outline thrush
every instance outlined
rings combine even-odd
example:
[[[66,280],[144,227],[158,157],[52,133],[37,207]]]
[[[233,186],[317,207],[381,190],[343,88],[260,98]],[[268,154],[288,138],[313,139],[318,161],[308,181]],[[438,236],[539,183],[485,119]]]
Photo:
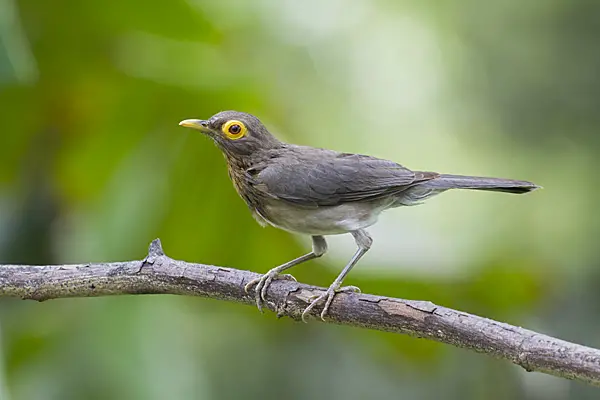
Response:
[[[188,119],[181,121],[179,125],[199,130],[213,140],[225,156],[229,175],[238,194],[246,203],[255,219],[262,225],[270,225],[287,231],[312,236],[312,252],[274,268],[245,286],[246,293],[254,286],[257,307],[262,311],[269,285],[276,279],[296,280],[283,272],[306,261],[320,257],[328,250],[325,236],[350,233],[356,242],[357,250],[338,276],[324,293],[313,298],[301,315],[304,322],[317,305],[324,303],[320,316],[324,321],[336,293],[347,291],[360,292],[355,286],[342,287],[343,279],[371,247],[373,240],[365,229],[376,223],[379,215],[386,209],[416,205],[433,196],[451,189],[468,189],[523,194],[539,188],[533,182],[496,178],[454,175],[423,171],[413,171],[395,162],[364,155],[347,153],[286,143],[279,140],[268,131],[258,118],[250,114],[236,111],[223,111],[206,120]]]

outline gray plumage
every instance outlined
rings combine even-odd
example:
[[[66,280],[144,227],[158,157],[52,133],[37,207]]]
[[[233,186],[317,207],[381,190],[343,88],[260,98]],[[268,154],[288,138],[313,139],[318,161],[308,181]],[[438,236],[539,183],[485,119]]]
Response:
[[[364,155],[344,153],[329,150],[283,143],[273,136],[255,116],[234,111],[224,111],[206,120],[184,120],[181,125],[198,129],[211,137],[226,157],[229,174],[239,195],[244,199],[256,219],[262,224],[269,224],[285,230],[311,235],[313,239],[313,252],[271,270],[260,279],[249,283],[246,288],[256,284],[257,305],[260,309],[266,296],[266,290],[273,279],[290,278],[280,272],[302,262],[321,256],[328,249],[323,235],[350,233],[354,236],[358,249],[354,256],[325,294],[310,304],[303,314],[303,318],[321,301],[325,300],[325,305],[320,317],[324,318],[336,292],[344,290],[341,286],[343,278],[370,247],[372,240],[364,229],[376,222],[380,213],[389,208],[419,204],[429,198],[450,189],[466,189],[493,191],[522,194],[539,188],[531,182],[506,179],[442,174],[434,172],[413,171],[395,162]],[[227,131],[233,125],[233,130]]]
[[[258,184],[264,184],[267,192],[277,198],[294,204],[311,207],[326,206],[333,206],[349,202],[369,201],[398,194],[409,186],[435,178],[439,174],[428,172],[414,172],[394,162],[363,155],[340,153],[334,151],[293,145],[284,145],[285,156],[271,159],[267,165],[255,178]]]

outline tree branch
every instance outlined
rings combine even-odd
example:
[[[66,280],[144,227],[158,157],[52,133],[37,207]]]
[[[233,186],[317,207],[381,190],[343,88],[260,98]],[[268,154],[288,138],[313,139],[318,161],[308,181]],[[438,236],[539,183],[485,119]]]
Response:
[[[574,379],[600,386],[600,350],[571,343],[528,330],[435,305],[431,302],[406,300],[364,294],[340,293],[335,299],[329,311],[328,322],[406,334],[450,344],[511,361],[529,371],[537,371],[570,379]],[[58,298],[132,294],[172,294],[198,296],[254,305],[254,295],[245,293],[244,284],[260,275],[252,272],[174,260],[165,255],[158,239],[151,243],[148,256],[142,261],[46,266],[0,265],[0,297],[16,297],[41,301]],[[269,287],[267,307],[281,316],[287,316],[297,320],[313,295],[321,293],[324,289],[286,280],[277,280]],[[313,316],[318,318],[318,310],[314,310]]]

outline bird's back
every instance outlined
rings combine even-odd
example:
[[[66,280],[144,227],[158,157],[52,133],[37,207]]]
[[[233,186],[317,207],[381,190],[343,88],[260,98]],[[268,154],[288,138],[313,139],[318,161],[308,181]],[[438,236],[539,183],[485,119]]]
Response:
[[[391,195],[413,184],[435,178],[439,174],[428,172],[414,172],[394,162],[360,154],[341,153],[330,150],[292,145],[286,145],[285,151],[269,161],[260,171],[256,177],[257,182],[273,197],[307,207],[329,206],[352,202],[373,200]]]

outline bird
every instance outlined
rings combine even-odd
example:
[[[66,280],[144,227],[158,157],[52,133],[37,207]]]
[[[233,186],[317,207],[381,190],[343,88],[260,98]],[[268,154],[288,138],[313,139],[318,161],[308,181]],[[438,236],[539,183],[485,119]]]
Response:
[[[197,130],[211,138],[224,155],[229,176],[235,189],[259,224],[272,226],[292,233],[308,235],[312,238],[312,251],[276,267],[244,285],[247,293],[255,286],[254,294],[257,307],[262,312],[268,288],[275,279],[295,280],[294,276],[282,273],[302,263],[324,256],[328,248],[325,236],[351,233],[358,248],[341,272],[325,292],[310,299],[301,316],[304,323],[314,308],[324,304],[319,316],[324,322],[336,294],[342,292],[361,292],[356,286],[342,286],[343,281],[352,269],[371,247],[373,240],[366,229],[376,223],[380,214],[387,209],[420,204],[426,199],[451,189],[465,189],[525,194],[541,187],[531,182],[508,179],[444,174],[426,171],[413,171],[395,162],[370,156],[286,143],[276,138],[255,115],[237,111],[222,111],[205,120],[197,119],[185,119],[178,125]]]

